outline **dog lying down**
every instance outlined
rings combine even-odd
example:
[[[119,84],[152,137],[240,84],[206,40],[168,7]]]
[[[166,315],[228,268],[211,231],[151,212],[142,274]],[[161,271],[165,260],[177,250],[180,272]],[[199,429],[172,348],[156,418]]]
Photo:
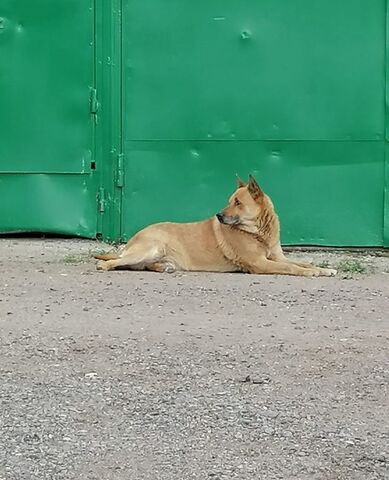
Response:
[[[203,221],[191,223],[159,223],[146,227],[131,238],[119,254],[97,255],[97,269],[106,270],[122,269],[147,270],[159,272],[190,271],[223,272],[243,272],[257,274],[275,274],[305,276],[332,276],[336,274],[335,269],[320,268],[310,264],[291,261],[284,256],[280,243],[280,229],[279,220],[270,199],[261,189],[251,174],[247,185],[239,177],[237,189],[230,198],[225,209],[213,217]]]

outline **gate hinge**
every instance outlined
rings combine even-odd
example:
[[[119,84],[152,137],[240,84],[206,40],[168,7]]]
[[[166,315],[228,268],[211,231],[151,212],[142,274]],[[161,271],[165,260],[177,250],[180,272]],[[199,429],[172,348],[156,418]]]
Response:
[[[97,193],[97,200],[98,212],[102,214],[103,213],[105,212],[106,198],[105,192],[104,188],[100,187]]]
[[[124,155],[125,154],[121,153],[117,155],[117,159],[116,178],[116,186],[120,188],[124,187]]]
[[[96,114],[97,114],[99,107],[99,103],[97,97],[97,92],[96,88],[90,88],[90,113],[95,115]]]

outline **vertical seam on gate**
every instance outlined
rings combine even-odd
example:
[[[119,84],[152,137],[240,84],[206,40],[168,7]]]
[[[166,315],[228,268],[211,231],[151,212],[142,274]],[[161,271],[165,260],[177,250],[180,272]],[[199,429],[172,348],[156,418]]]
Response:
[[[119,142],[119,154],[123,155],[124,151],[123,138],[124,118],[123,117],[124,113],[123,104],[124,99],[123,94],[123,38],[123,1],[119,0],[119,33],[118,31],[119,39],[119,53],[118,57],[119,65],[119,89],[120,105],[119,109],[120,115],[119,129],[120,133]],[[124,188],[122,188],[120,194],[121,195],[120,204],[119,234],[121,241],[123,234],[123,208]],[[125,160],[123,157],[123,163],[122,168],[124,169]]]
[[[92,53],[93,57],[92,78],[92,88],[97,89],[97,7],[96,0],[92,0],[91,4],[93,9],[92,14],[92,23],[93,21],[92,29],[93,46]],[[93,153],[92,157],[95,162],[95,166],[97,163],[97,168],[102,168],[98,165],[97,156],[97,130],[96,123],[92,121],[92,143]],[[96,204],[99,194],[98,194],[100,187],[100,181],[99,174],[94,170],[93,176],[94,180],[93,187],[95,190],[96,200]],[[101,217],[98,211],[97,205],[95,205],[96,223],[95,230],[96,228],[96,236],[101,233],[99,230],[102,230]]]
[[[384,82],[384,182],[383,203],[384,201],[383,210],[383,246],[389,246],[389,208],[388,201],[389,203],[388,190],[389,175],[388,160],[388,119],[388,86],[387,86],[389,62],[388,61],[388,13],[389,15],[388,6],[388,0],[385,0],[385,32],[384,53],[385,57]]]

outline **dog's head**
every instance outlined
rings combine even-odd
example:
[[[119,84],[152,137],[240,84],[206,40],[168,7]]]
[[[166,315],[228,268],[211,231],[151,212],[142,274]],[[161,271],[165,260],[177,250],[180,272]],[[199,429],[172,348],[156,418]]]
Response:
[[[265,194],[256,181],[250,174],[248,184],[245,184],[238,176],[237,183],[238,181],[237,189],[230,198],[227,206],[220,212],[215,215],[221,224],[233,226],[235,228],[252,233],[257,234],[261,216],[266,212],[274,212],[272,203],[268,196]]]

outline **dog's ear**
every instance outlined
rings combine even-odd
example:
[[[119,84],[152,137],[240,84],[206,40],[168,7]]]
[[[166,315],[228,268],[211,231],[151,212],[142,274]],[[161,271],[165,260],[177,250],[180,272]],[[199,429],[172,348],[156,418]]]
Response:
[[[252,175],[249,175],[249,177],[248,190],[254,200],[258,200],[265,195],[264,194],[264,193]]]
[[[246,187],[246,183],[236,174],[237,188]]]

